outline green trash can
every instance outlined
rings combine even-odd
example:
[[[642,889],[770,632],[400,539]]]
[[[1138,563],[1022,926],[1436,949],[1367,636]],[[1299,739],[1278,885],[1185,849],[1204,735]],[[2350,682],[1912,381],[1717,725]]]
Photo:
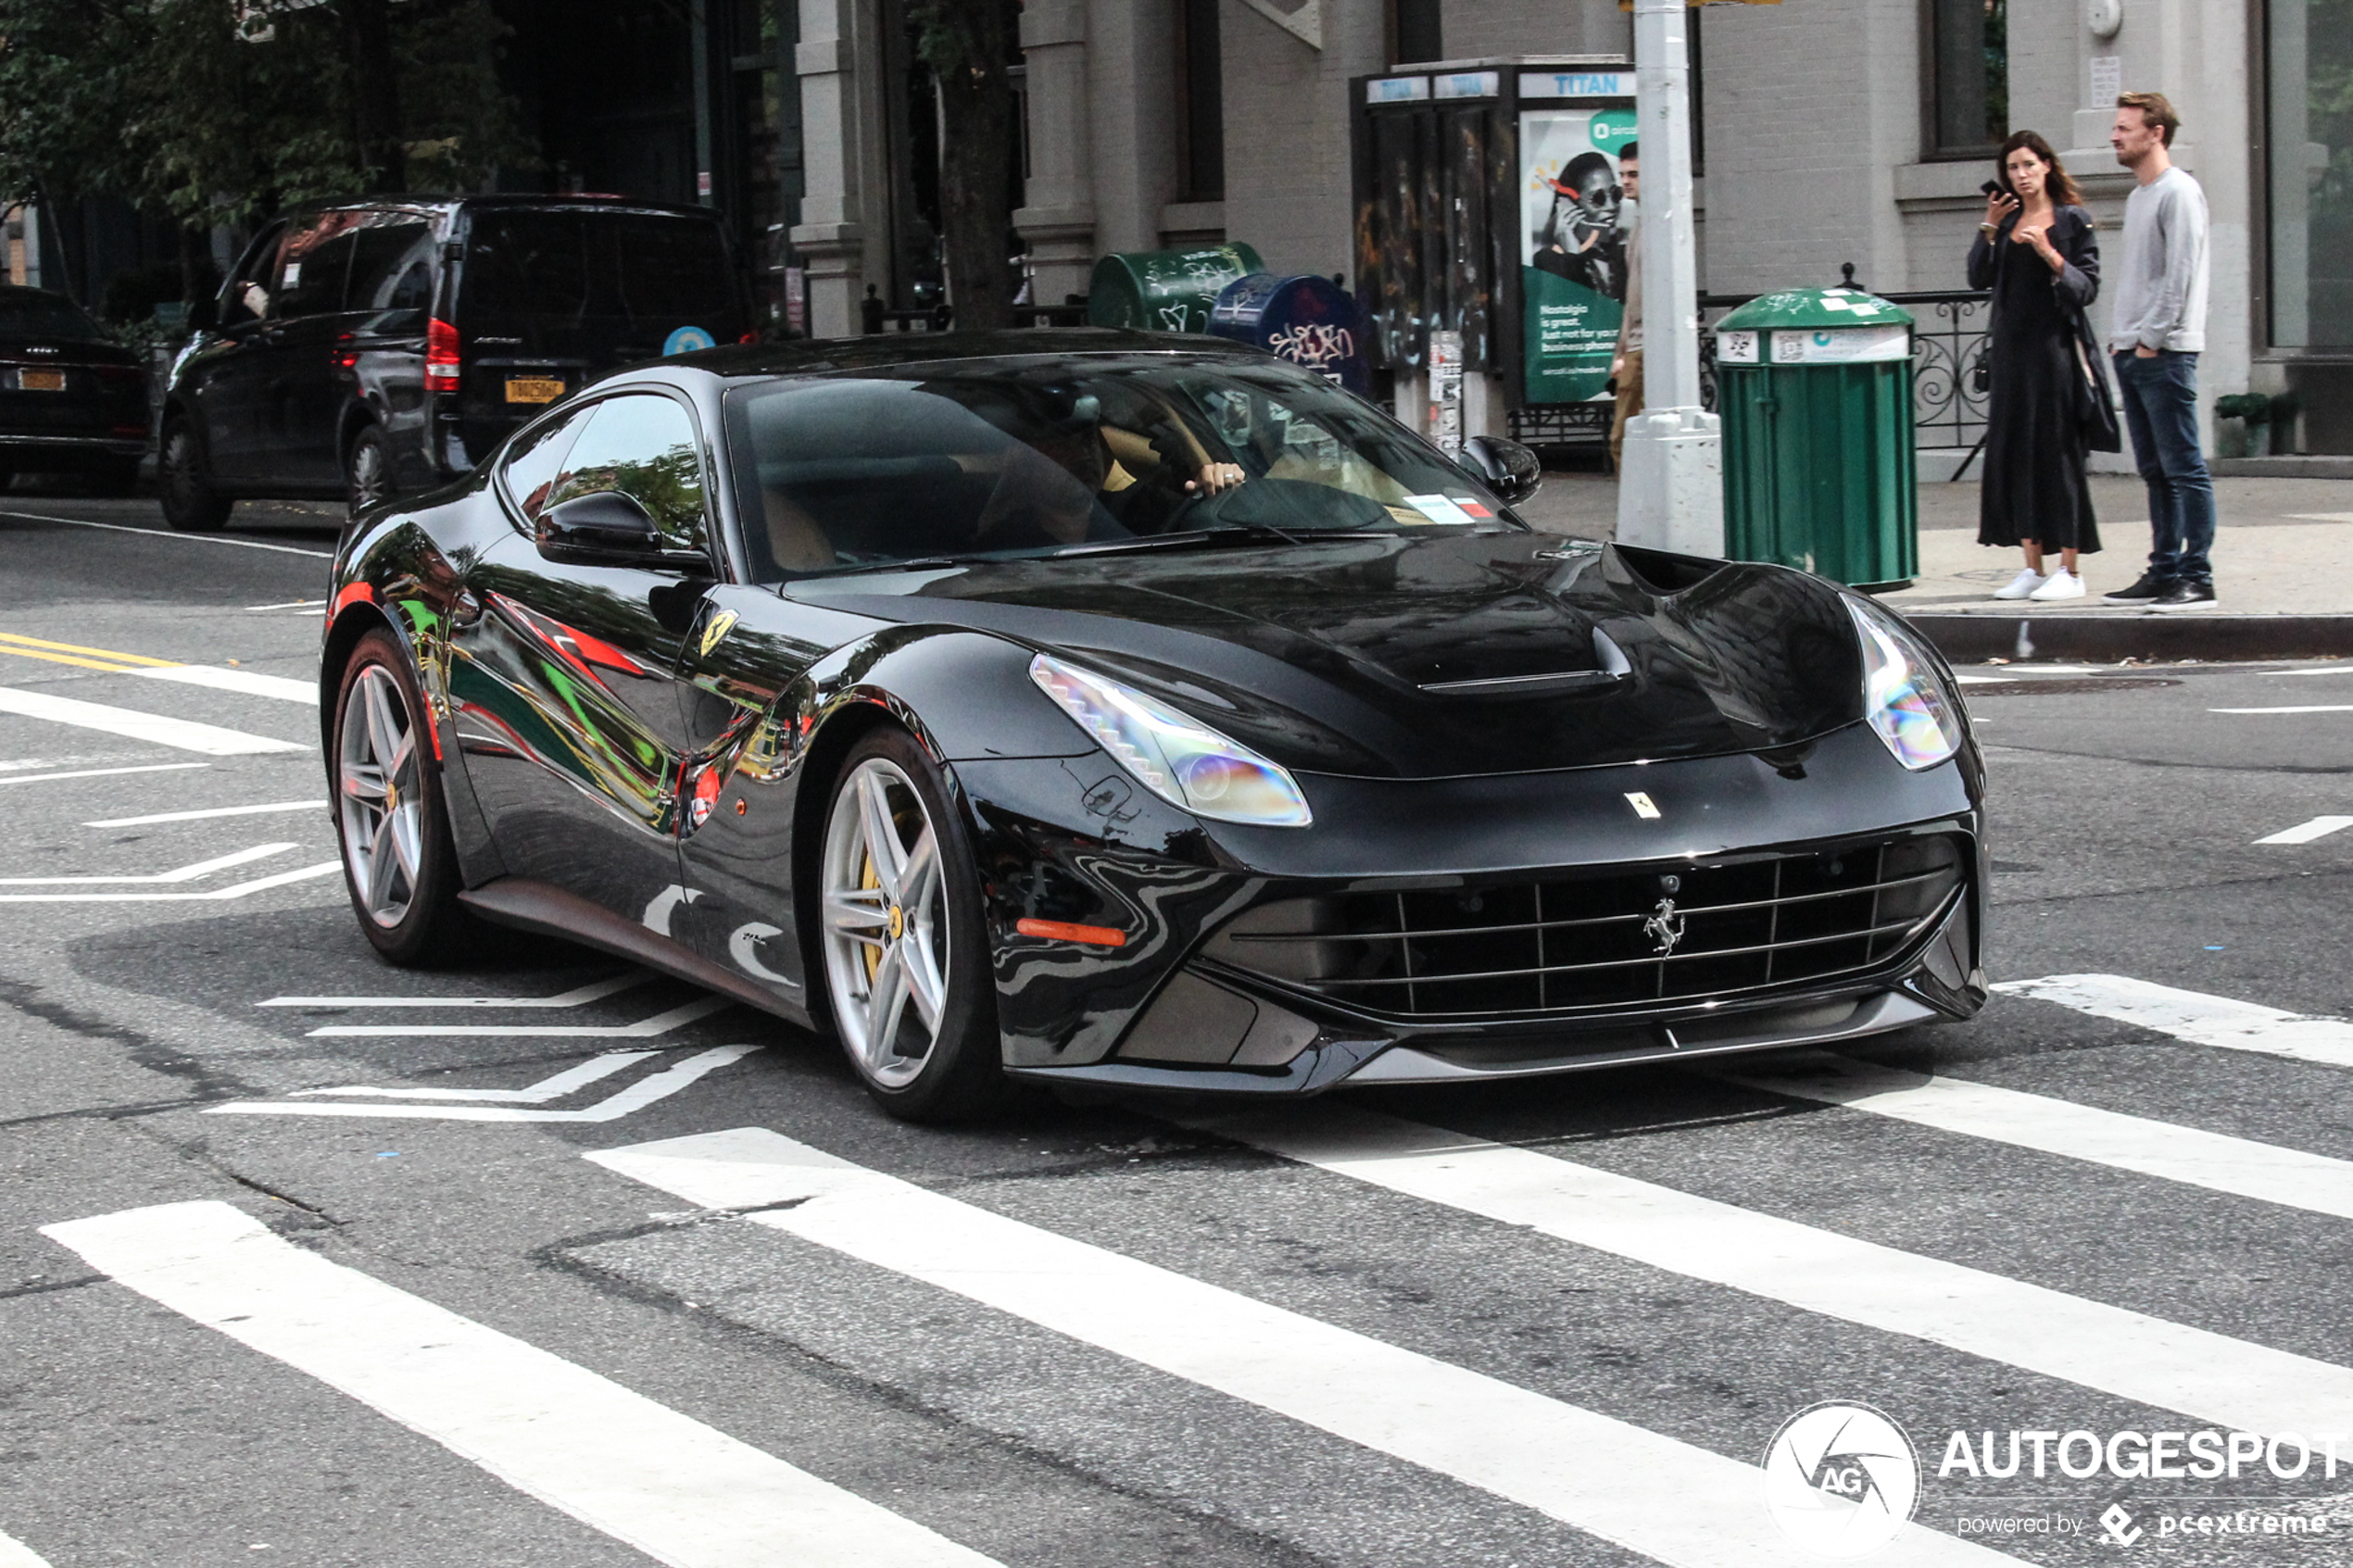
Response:
[[[1780,563],[1859,587],[1906,586],[1918,571],[1918,494],[1913,418],[1912,316],[1899,306],[1851,288],[1791,290],[1756,298],[1716,324],[1717,410],[1721,417],[1727,554],[1731,558]]]
[[[1152,331],[1202,333],[1207,332],[1211,309],[1222,289],[1240,277],[1266,270],[1256,251],[1247,244],[1233,242],[1218,245],[1179,250],[1107,254],[1099,259],[1091,274],[1088,302],[1088,325]]]

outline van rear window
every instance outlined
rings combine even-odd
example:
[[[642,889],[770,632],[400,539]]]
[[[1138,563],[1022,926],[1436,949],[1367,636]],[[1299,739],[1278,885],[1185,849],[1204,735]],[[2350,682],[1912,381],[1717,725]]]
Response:
[[[579,210],[477,211],[466,257],[459,307],[472,331],[498,322],[574,322],[594,319],[698,324],[713,330],[736,315],[736,288],[726,250],[717,224],[686,218]]]

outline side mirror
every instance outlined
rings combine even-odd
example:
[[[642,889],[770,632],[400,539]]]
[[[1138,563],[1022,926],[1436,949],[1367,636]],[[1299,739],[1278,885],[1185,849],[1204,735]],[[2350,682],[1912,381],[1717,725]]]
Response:
[[[536,521],[535,537],[541,555],[553,561],[594,565],[659,565],[669,552],[649,514],[634,497],[615,490],[580,495],[550,508]]]
[[[1516,505],[1535,495],[1542,482],[1542,467],[1535,452],[1523,444],[1501,437],[1473,436],[1465,443],[1459,464],[1506,504]]]

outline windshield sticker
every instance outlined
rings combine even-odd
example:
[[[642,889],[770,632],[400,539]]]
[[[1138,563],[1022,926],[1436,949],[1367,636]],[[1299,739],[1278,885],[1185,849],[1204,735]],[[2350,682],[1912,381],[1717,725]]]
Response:
[[[1453,499],[1443,495],[1404,495],[1404,503],[1412,507],[1430,521],[1436,523],[1468,524],[1475,521],[1474,517]]]

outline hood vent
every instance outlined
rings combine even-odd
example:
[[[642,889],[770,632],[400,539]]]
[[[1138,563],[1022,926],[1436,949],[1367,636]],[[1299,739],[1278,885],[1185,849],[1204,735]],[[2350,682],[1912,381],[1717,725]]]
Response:
[[[1621,648],[1598,627],[1592,632],[1594,669],[1421,684],[1419,690],[1434,695],[1472,697],[1539,697],[1611,687],[1630,674],[1632,667]]]

